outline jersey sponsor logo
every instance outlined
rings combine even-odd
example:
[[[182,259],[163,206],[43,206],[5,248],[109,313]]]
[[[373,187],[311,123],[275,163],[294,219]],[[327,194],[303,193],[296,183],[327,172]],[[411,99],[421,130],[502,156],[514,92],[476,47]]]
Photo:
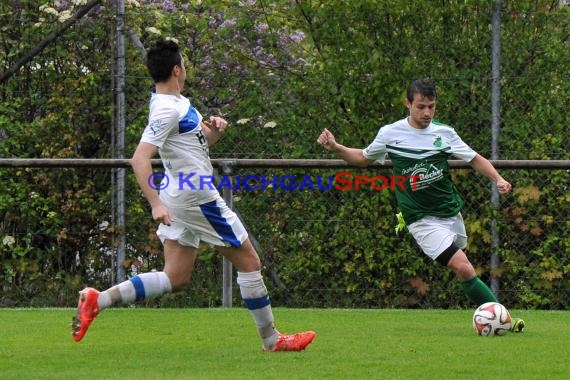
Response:
[[[166,120],[164,119],[154,119],[149,121],[148,128],[152,131],[154,136],[156,136],[158,132],[160,132],[167,124]]]
[[[411,177],[416,178],[415,187],[411,187],[412,191],[420,190],[429,187],[431,183],[436,182],[443,179],[443,170],[436,167],[430,164],[429,167],[419,167],[412,172]]]
[[[419,169],[423,168],[425,165],[425,163],[423,162],[417,162],[419,163],[415,163],[413,166],[406,168],[405,167],[402,171],[403,176],[408,174],[416,171]]]

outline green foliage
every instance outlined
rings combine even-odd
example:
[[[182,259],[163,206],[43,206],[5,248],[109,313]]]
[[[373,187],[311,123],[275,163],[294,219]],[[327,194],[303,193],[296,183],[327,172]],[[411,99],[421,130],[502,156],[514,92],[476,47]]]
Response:
[[[219,113],[229,120],[232,128],[211,152],[212,158],[334,158],[314,142],[323,127],[331,129],[346,146],[364,147],[371,142],[379,126],[405,116],[404,92],[410,78],[434,77],[438,84],[438,118],[455,127],[465,141],[485,157],[491,154],[491,28],[492,2],[482,0],[430,2],[396,0],[264,1],[149,1],[127,2],[127,29],[147,47],[159,37],[176,38],[184,50],[189,74],[184,92],[205,117]],[[356,307],[463,307],[467,302],[454,275],[425,259],[408,233],[394,235],[396,206],[390,191],[332,191],[237,190],[235,204],[257,241],[274,304]],[[112,219],[114,169],[50,169],[2,168],[0,199],[0,305],[73,304],[77,289],[85,284],[106,288],[113,282],[114,256],[119,230]],[[105,2],[52,42],[0,87],[0,157],[85,158],[114,158],[114,104],[116,91],[114,2]],[[510,305],[527,308],[568,308],[570,178],[568,171],[504,171],[503,176],[514,183],[514,194],[503,198],[497,211],[490,204],[489,182],[467,170],[453,170],[454,179],[467,204],[464,214],[470,239],[470,256],[483,280],[500,279],[502,299]],[[569,7],[555,7],[552,1],[505,2],[501,20],[501,117],[500,156],[504,159],[570,159],[566,129],[570,95],[568,33]],[[3,72],[62,23],[63,17],[78,10],[71,2],[25,1],[0,3],[0,60]],[[127,257],[123,265],[129,274],[161,268],[162,256],[149,209],[132,175],[127,175]],[[138,47],[127,36],[126,51],[127,73],[125,90],[127,106],[126,157],[133,152],[146,123],[148,98],[152,85]],[[205,246],[189,291],[148,303],[157,306],[217,306],[221,287],[220,258]],[[285,169],[234,174],[334,176],[331,170],[294,171]],[[492,224],[497,225],[500,246],[492,251]],[[500,267],[489,270],[489,257],[494,252],[500,259]]]

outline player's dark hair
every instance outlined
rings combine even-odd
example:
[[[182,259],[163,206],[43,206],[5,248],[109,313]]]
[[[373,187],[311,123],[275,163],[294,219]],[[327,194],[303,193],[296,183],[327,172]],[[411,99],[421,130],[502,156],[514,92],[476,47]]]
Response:
[[[407,90],[407,99],[413,103],[414,95],[417,94],[430,100],[434,100],[437,96],[436,88],[434,80],[430,79],[416,79],[411,82]]]
[[[150,74],[155,83],[166,81],[170,78],[174,66],[181,65],[181,56],[179,46],[174,42],[170,40],[160,40],[147,51],[146,64]]]

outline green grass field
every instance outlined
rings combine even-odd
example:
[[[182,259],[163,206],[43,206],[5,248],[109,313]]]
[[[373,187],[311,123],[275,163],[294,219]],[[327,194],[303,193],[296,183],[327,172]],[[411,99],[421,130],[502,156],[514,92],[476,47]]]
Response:
[[[0,379],[308,379],[543,379],[567,379],[570,375],[570,313],[565,311],[511,311],[511,315],[524,317],[528,328],[521,334],[511,333],[501,337],[478,337],[471,327],[471,310],[398,310],[274,309],[277,325],[282,332],[292,332],[309,329],[317,331],[317,339],[303,352],[264,353],[253,322],[245,309],[166,309],[116,308],[103,311],[81,343],[72,342],[70,331],[71,309],[0,309]]]

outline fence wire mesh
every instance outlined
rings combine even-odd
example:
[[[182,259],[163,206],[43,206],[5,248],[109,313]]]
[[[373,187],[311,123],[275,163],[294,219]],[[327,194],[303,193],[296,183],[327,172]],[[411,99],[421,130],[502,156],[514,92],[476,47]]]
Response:
[[[411,19],[433,20],[422,2],[394,2],[393,7],[363,1],[355,13],[343,14],[333,6],[323,14],[309,8],[316,20],[350,20],[352,26],[339,35],[322,29],[313,30],[312,41],[295,50],[288,44],[300,36],[293,31],[312,32],[298,17],[299,9],[288,9],[289,13],[267,12],[260,3],[235,6],[213,1],[203,6],[149,0],[138,2],[150,12],[127,8],[126,130],[116,131],[116,1],[105,2],[49,43],[0,87],[0,157],[108,158],[117,156],[117,133],[125,133],[127,156],[131,154],[145,125],[151,84],[137,39],[150,42],[154,27],[167,29],[169,16],[177,20],[165,35],[179,35],[192,71],[185,93],[204,115],[223,114],[232,126],[220,144],[211,150],[211,158],[334,158],[314,142],[323,127],[331,128],[346,145],[366,147],[380,126],[404,116],[403,92],[412,76],[434,76],[439,86],[437,118],[455,127],[464,140],[485,157],[491,157],[491,78],[490,27],[493,6],[487,1],[453,3],[432,13],[440,19],[443,50],[426,65],[421,58],[434,36],[407,38],[407,33],[417,27]],[[468,305],[454,276],[423,257],[410,235],[393,233],[395,203],[391,191],[286,190],[241,190],[234,191],[234,206],[244,220],[261,255],[272,300],[277,305],[308,307],[460,307]],[[106,288],[115,281],[117,235],[126,232],[127,241],[125,267],[129,275],[162,267],[161,249],[145,202],[129,172],[127,187],[127,225],[116,226],[115,169],[105,168],[0,168],[2,187],[0,198],[1,305],[71,305],[78,289],[85,284]],[[492,207],[489,181],[468,169],[453,169],[453,177],[466,203],[464,214],[469,236],[469,255],[484,280],[499,279],[499,297],[512,306],[567,309],[570,296],[569,169],[501,169],[514,186],[512,195],[501,198],[499,209]],[[569,101],[568,6],[563,2],[504,2],[502,11],[500,159],[570,160],[570,145],[567,133]],[[0,5],[1,70],[6,70],[77,10],[70,1],[17,1]],[[221,258],[204,245],[190,289],[148,303],[156,305],[220,306],[222,273]],[[327,178],[339,169],[240,169],[235,175],[291,175]],[[492,248],[492,225],[498,229],[499,247]],[[389,173],[372,169],[349,169],[353,173]],[[492,253],[499,257],[499,267],[489,265]],[[384,29],[385,20],[403,26],[399,28]],[[240,303],[239,291],[234,287],[234,303]]]
[[[263,262],[263,269],[274,304],[299,307],[456,307],[469,306],[453,274],[424,256],[408,233],[395,233],[394,197],[389,188],[381,191],[363,185],[360,189],[339,190],[330,181],[341,169],[249,169],[239,170],[230,177],[233,187],[233,205],[246,226]],[[499,281],[498,297],[504,302],[517,307],[567,308],[570,291],[566,269],[570,263],[569,237],[570,170],[504,169],[501,173],[514,183],[513,194],[501,198],[500,208],[496,211],[490,203],[491,188],[488,180],[469,169],[453,169],[453,177],[466,203],[463,213],[469,237],[468,253],[480,276],[489,283],[492,277]],[[35,169],[5,169],[23,182],[15,185],[26,187],[33,181],[35,187],[19,202],[20,210],[12,210],[3,216],[6,226],[14,219],[21,223],[33,223],[33,218],[63,223],[63,219],[72,218],[82,225],[72,230],[65,228],[52,231],[53,225],[44,222],[45,228],[16,233],[5,233],[3,245],[3,304],[9,306],[16,294],[38,305],[66,303],[74,297],[74,287],[85,283],[104,288],[113,284],[118,227],[109,219],[92,219],[88,210],[96,206],[103,215],[113,215],[109,192],[102,192],[95,205],[92,200],[83,200],[80,192],[68,192],[56,204],[47,199],[41,179],[54,183],[63,175],[72,172],[80,184],[110,180],[110,169],[99,168]],[[148,219],[149,211],[130,173],[127,226],[127,258],[123,264],[128,275],[162,268],[161,246],[155,234],[155,226]],[[222,259],[211,247],[204,245],[189,289],[147,303],[156,306],[220,306],[222,301]],[[348,169],[352,175],[390,175],[387,169],[369,169]],[[10,251],[6,236],[28,243],[28,251]],[[491,236],[494,223],[499,234],[499,246],[492,249]],[[490,261],[491,254],[499,255],[499,266],[492,267]],[[300,188],[309,178],[316,190]],[[233,303],[240,304],[239,292],[234,286]],[[42,285],[54,291],[50,298],[45,298]],[[21,170],[31,177],[27,179],[13,173]],[[263,176],[270,185],[263,187]]]

